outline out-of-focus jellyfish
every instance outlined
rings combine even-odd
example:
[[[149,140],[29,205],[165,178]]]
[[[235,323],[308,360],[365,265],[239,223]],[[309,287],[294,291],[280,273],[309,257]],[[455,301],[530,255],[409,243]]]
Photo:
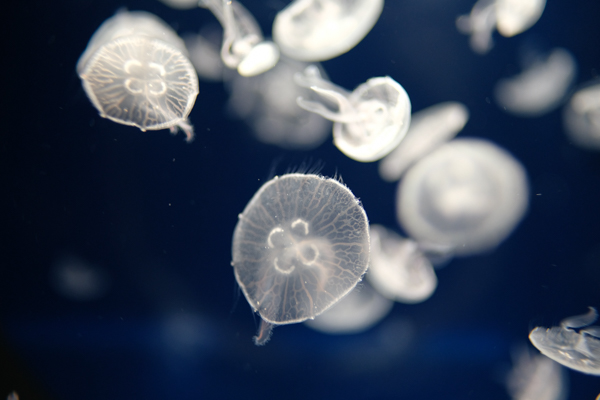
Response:
[[[507,152],[491,142],[478,139],[456,139],[443,145],[411,167],[399,184],[397,196],[397,215],[399,222],[411,237],[426,247],[431,245],[451,249],[456,255],[469,255],[491,250],[506,238],[522,218],[528,206],[528,186],[525,172],[521,164]]]
[[[469,15],[461,15],[456,21],[456,25],[459,31],[464,34],[470,35],[470,45],[472,50],[480,54],[485,54],[492,48],[493,44],[492,35],[495,29],[496,23],[496,13],[495,4],[496,0],[479,0],[474,5]]]
[[[198,0],[159,0],[163,3],[171,8],[184,10],[185,9],[190,9],[197,8],[198,6]]]
[[[198,34],[191,34],[184,37],[185,44],[189,52],[189,58],[193,65],[200,79],[216,82],[223,80],[224,66],[220,56],[220,45],[222,38],[221,27],[210,26],[202,29]]]
[[[193,140],[193,129],[187,118],[193,107],[198,91],[198,79],[193,67],[187,57],[187,52],[184,43],[168,25],[150,13],[121,11],[102,24],[92,37],[86,49],[78,61],[77,70],[89,99],[99,111],[101,116],[122,124],[136,126],[143,131],[169,128],[175,134],[178,127],[185,132],[188,143]]]
[[[523,348],[515,355],[512,369],[507,376],[506,383],[507,390],[513,400],[566,400],[568,393],[568,376],[562,366],[554,361],[542,355],[536,354],[532,354],[527,348]]]
[[[422,253],[416,242],[401,237],[392,231],[380,225],[370,225],[371,249],[371,258],[369,270],[366,276],[369,283],[382,295],[389,299],[404,303],[418,303],[430,298],[437,286],[437,278],[432,265]]]
[[[579,90],[572,96],[569,102],[565,107],[563,113],[563,123],[568,136],[578,145],[584,148],[600,150],[600,81],[594,81],[594,82]]]
[[[264,143],[272,144],[287,149],[311,149],[321,145],[330,134],[331,130],[331,122],[315,114],[298,107],[296,100],[299,96],[310,99],[316,98],[316,94],[309,89],[296,85],[293,80],[294,74],[301,71],[306,67],[305,63],[292,60],[286,57],[282,57],[278,64],[272,69],[258,76],[252,77],[242,77],[237,74],[227,83],[231,94],[228,104],[228,108],[233,115],[244,120],[252,129],[257,139]]]
[[[277,64],[279,57],[279,49],[273,42],[265,40],[258,24],[249,11],[238,2],[233,0],[199,0],[199,6],[210,10],[222,25],[224,31],[221,52],[221,57],[227,68],[236,69],[241,76],[252,76],[260,74],[270,69]]]
[[[363,332],[369,329],[385,318],[389,313],[393,306],[393,302],[380,294],[367,283],[363,283],[355,288],[347,295],[329,309],[314,319],[305,321],[305,324],[311,328],[324,333],[333,334],[354,334]]]
[[[273,327],[277,325],[296,323],[311,319],[327,310],[353,289],[360,280],[368,267],[369,257],[369,234],[367,217],[360,203],[347,187],[335,180],[319,176],[294,173],[275,178],[264,184],[254,196],[240,215],[234,233],[232,250],[234,271],[237,281],[250,305],[262,318],[260,329],[254,340],[256,345],[264,345],[268,340]]]
[[[496,0],[495,4],[496,8],[497,29],[500,34],[505,37],[511,37],[523,32],[535,24],[541,16],[546,4],[546,0]]]
[[[382,179],[391,182],[399,180],[408,167],[440,145],[452,139],[456,134],[462,130],[469,117],[469,113],[466,107],[462,103],[454,102],[444,102],[412,114],[410,125],[405,137],[397,147],[379,163],[379,174]]]
[[[108,275],[105,270],[98,266],[92,264],[72,255],[68,255],[60,258],[54,263],[50,273],[50,282],[55,291],[61,295],[71,300],[80,301],[88,301],[98,299],[104,296],[108,291],[110,285],[110,281]]]
[[[589,307],[589,313],[564,319],[559,326],[550,328],[536,327],[530,333],[529,338],[533,345],[543,354],[549,358],[567,367],[587,374],[600,375],[600,326],[589,326],[598,319],[598,314],[594,307]]]
[[[292,58],[303,61],[322,61],[330,59],[347,52],[358,44],[374,26],[382,12],[384,0],[296,0],[278,13],[274,21],[273,30],[273,37],[283,53]]]
[[[346,155],[355,160],[363,162],[369,162],[377,160],[388,154],[399,144],[406,134],[410,124],[411,106],[410,100],[404,88],[390,77],[380,77],[372,78],[360,85],[351,93],[340,87],[322,78],[316,66],[308,66],[303,74],[297,73],[294,78],[297,84],[303,87],[308,88],[337,106],[337,111],[333,111],[320,102],[309,100],[299,97],[297,101],[298,105],[306,110],[320,115],[335,122],[333,128],[334,144]]]
[[[495,99],[500,107],[513,114],[526,117],[534,117],[542,115],[551,111],[560,105],[565,95],[575,80],[576,72],[576,61],[569,51],[558,47],[547,57],[537,58],[520,74],[514,77],[503,79],[498,82],[494,89]]]

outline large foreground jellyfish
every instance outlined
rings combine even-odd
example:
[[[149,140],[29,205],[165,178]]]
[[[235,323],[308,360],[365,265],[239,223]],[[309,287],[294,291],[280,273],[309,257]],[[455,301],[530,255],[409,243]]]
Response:
[[[583,315],[575,316],[564,319],[559,326],[550,328],[538,327],[532,330],[529,336],[531,342],[541,353],[553,360],[567,367],[587,374],[600,375],[600,326],[589,326],[598,319],[598,314],[595,308],[589,306],[589,312]]]
[[[319,176],[295,173],[277,177],[264,184],[254,196],[240,215],[234,232],[232,249],[234,273],[237,281],[250,305],[262,318],[260,329],[254,340],[256,345],[264,345],[269,339],[273,326],[302,322],[315,317],[331,307],[355,287],[367,269],[369,260],[369,234],[367,217],[362,207],[350,190],[338,181]]]
[[[397,215],[399,222],[411,237],[424,246],[444,247],[459,255],[469,255],[490,250],[506,238],[522,218],[528,206],[528,186],[525,171],[521,164],[506,151],[488,141],[477,139],[457,139],[445,144],[416,163],[406,174],[398,186],[397,203]]]
[[[138,127],[143,131],[169,128],[173,134],[180,128],[185,132],[188,143],[193,140],[193,129],[187,118],[193,107],[198,91],[198,80],[195,70],[188,59],[184,43],[170,27],[157,17],[149,13],[120,11],[116,15],[104,22],[91,38],[86,49],[78,61],[77,70],[88,97],[103,117],[119,123]]]
[[[322,78],[317,67],[312,65],[305,69],[303,74],[297,73],[294,78],[297,84],[311,90],[322,97],[328,102],[337,105],[336,111],[330,109],[320,102],[312,101],[299,97],[297,101],[298,105],[303,108],[335,122],[333,127],[334,143],[344,154],[355,160],[363,162],[371,162],[379,159],[390,153],[403,139],[410,125],[411,111],[411,105],[410,100],[404,88],[390,77],[380,77],[372,78],[360,85],[351,93],[340,87]]]

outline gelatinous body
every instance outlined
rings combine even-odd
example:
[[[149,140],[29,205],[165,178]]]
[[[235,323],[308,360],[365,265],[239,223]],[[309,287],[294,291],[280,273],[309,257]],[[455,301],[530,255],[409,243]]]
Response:
[[[573,94],[568,104],[564,107],[563,120],[566,132],[573,141],[580,146],[586,148],[596,150],[600,149],[600,81],[593,81]]]

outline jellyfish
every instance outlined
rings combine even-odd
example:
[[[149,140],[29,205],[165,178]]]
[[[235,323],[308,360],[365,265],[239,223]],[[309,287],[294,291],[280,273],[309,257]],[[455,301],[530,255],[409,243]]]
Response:
[[[443,145],[422,159],[409,169],[399,185],[397,195],[397,215],[399,223],[414,240],[425,246],[433,245],[449,248],[457,255],[468,255],[488,251],[494,248],[508,236],[525,214],[528,203],[528,186],[525,171],[521,164],[506,151],[488,141],[471,138],[469,139],[456,139]]]
[[[566,367],[588,374],[600,376],[600,326],[589,326],[598,319],[598,314],[595,308],[589,307],[588,313],[582,315],[570,317],[561,321],[560,326],[551,328],[537,327],[532,330],[529,336],[530,341],[542,354]]]
[[[184,43],[168,25],[152,14],[140,11],[134,12],[119,11],[116,15],[104,22],[91,38],[86,49],[78,61],[77,70],[87,95],[102,117],[107,118],[121,124],[135,126],[143,131],[150,130],[170,129],[173,134],[179,128],[185,133],[187,142],[192,142],[194,135],[193,129],[187,118],[193,107],[198,91],[198,79],[193,67],[188,59]]]
[[[461,131],[469,118],[469,114],[466,106],[458,102],[444,102],[412,114],[410,126],[405,137],[398,146],[379,163],[379,174],[382,179],[391,182],[399,180],[408,167],[440,145],[453,138],[457,133]]]
[[[600,81],[594,80],[586,85],[575,93],[565,107],[563,113],[563,123],[567,134],[576,144],[584,148],[596,150],[600,150]]]
[[[495,4],[496,8],[497,29],[500,34],[505,37],[511,37],[523,32],[531,27],[538,21],[542,14],[546,4],[546,0],[496,0]]]
[[[281,52],[294,59],[311,62],[331,59],[347,52],[358,44],[368,33],[378,20],[383,8],[384,0],[296,0],[277,14],[273,26],[273,39],[279,45]]]
[[[260,74],[270,69],[277,64],[279,57],[279,48],[271,41],[265,40],[256,21],[249,11],[238,2],[231,0],[199,0],[199,6],[210,10],[222,25],[224,31],[221,52],[221,57],[227,68],[236,69],[241,76],[252,76]]]
[[[223,81],[225,67],[220,56],[220,49],[222,37],[222,30],[220,26],[216,25],[210,25],[204,28],[197,34],[189,34],[184,37],[185,45],[189,52],[189,58],[195,69],[200,79],[213,82],[218,82]]]
[[[402,86],[388,76],[372,78],[360,85],[351,93],[340,87],[322,78],[317,67],[311,65],[305,69],[303,74],[296,74],[294,78],[297,84],[303,87],[309,88],[327,101],[337,105],[338,111],[333,111],[320,102],[307,100],[299,96],[297,101],[298,105],[306,110],[320,115],[335,122],[333,128],[334,144],[346,155],[355,160],[363,162],[370,162],[378,160],[391,152],[403,139],[410,125],[411,111],[410,99]]]
[[[258,335],[253,339],[256,345],[265,345],[274,326],[302,322],[315,317],[330,308],[354,288],[367,270],[369,259],[369,236],[367,216],[360,203],[348,188],[336,180],[310,174],[293,173],[274,178],[263,185],[250,201],[239,218],[234,232],[232,248],[234,273],[237,281],[251,307],[260,314],[262,320]]]
[[[405,239],[381,225],[371,225],[370,229],[371,247],[371,260],[369,270],[366,276],[367,280],[380,294],[389,299],[404,303],[417,303],[422,302],[431,297],[437,286],[437,278],[432,265],[420,251],[417,243],[409,239]]]

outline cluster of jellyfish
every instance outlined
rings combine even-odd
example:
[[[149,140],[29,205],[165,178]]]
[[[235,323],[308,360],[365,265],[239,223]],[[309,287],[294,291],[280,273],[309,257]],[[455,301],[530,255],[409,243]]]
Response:
[[[188,117],[198,94],[198,79],[226,81],[231,93],[229,107],[233,114],[247,122],[261,141],[287,148],[309,149],[320,145],[332,130],[335,147],[358,162],[379,162],[379,174],[384,181],[398,182],[396,216],[407,237],[401,237],[388,227],[370,224],[360,201],[338,180],[312,174],[293,173],[273,178],[262,186],[241,213],[233,235],[232,262],[235,278],[253,310],[263,319],[254,343],[266,345],[274,326],[303,322],[315,329],[330,333],[361,332],[384,318],[395,302],[418,303],[430,298],[438,285],[435,268],[456,256],[467,256],[491,251],[509,236],[527,212],[529,191],[525,168],[507,151],[485,139],[455,138],[470,118],[467,108],[459,102],[444,102],[412,114],[410,99],[403,87],[389,76],[371,77],[351,91],[331,83],[320,62],[350,51],[374,26],[383,10],[383,0],[295,0],[274,18],[272,40],[265,39],[255,19],[239,2],[230,0],[162,0],[175,8],[203,7],[211,11],[222,26],[184,39],[156,16],[140,11],[121,11],[103,23],[91,39],[76,67],[87,95],[102,117],[145,130],[181,129],[190,143],[195,135]],[[495,89],[496,102],[506,111],[524,117],[538,116],[562,105],[576,74],[576,62],[566,49],[554,49],[549,55],[525,54],[523,74],[499,81]],[[586,315],[565,319],[559,328],[534,328],[529,338],[544,356],[575,370],[600,376],[600,328],[591,326],[598,314],[592,307]],[[541,17],[546,0],[478,0],[470,14],[457,19],[458,30],[471,36],[472,50],[482,54],[491,50],[493,30],[509,38],[529,28]],[[600,85],[592,82],[573,94],[564,111],[565,130],[582,146],[600,148]],[[547,377],[561,372],[547,366],[545,357],[535,366]],[[519,363],[533,363],[531,355],[521,355]],[[524,388],[513,384],[515,394]]]

